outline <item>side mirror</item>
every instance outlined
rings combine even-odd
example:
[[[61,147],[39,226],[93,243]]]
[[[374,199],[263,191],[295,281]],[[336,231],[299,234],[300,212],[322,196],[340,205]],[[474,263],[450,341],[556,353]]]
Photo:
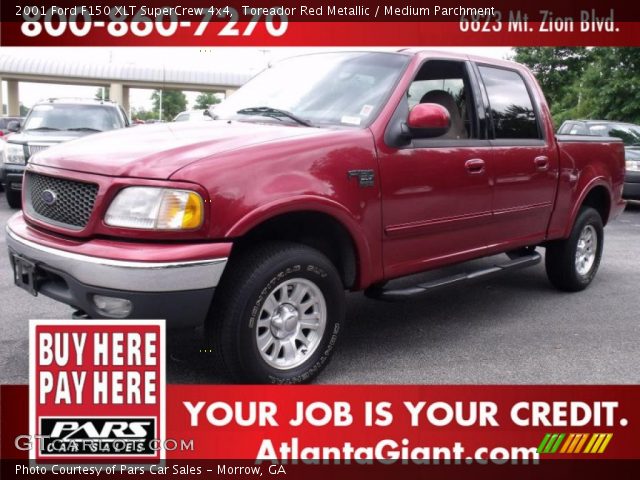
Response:
[[[449,131],[451,124],[451,119],[448,110],[439,104],[432,103],[416,104],[410,111],[407,124],[410,133],[413,138],[428,138],[437,137],[443,135]]]
[[[211,113],[209,109],[205,109],[203,113],[203,115],[208,117],[213,118]]]
[[[19,121],[13,120],[7,123],[7,130],[14,133],[19,131],[21,126]]]

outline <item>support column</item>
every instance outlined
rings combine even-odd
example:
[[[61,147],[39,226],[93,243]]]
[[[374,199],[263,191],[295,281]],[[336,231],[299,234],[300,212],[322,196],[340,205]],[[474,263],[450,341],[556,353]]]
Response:
[[[237,90],[238,89],[226,89],[225,92],[225,99],[227,98]]]
[[[128,116],[130,116],[131,112],[130,111],[130,88],[127,86],[123,86],[122,91],[122,102],[121,104],[127,115]]]
[[[7,114],[10,116],[20,116],[19,95],[19,82],[16,80],[7,80],[7,102],[8,110]]]
[[[123,85],[120,83],[112,83],[110,86],[109,99],[112,101],[119,103],[121,105],[123,105]]]

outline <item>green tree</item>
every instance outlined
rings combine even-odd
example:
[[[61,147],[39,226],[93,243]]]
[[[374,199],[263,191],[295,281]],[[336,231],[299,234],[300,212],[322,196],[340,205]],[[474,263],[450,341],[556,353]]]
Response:
[[[160,99],[160,91],[156,90],[151,94],[151,99],[153,103],[153,112],[155,113],[157,118],[160,118],[160,100],[162,104],[162,119],[164,120],[171,121],[179,112],[186,110],[187,100],[186,96],[182,91],[174,90],[162,90],[162,99]]]
[[[194,109],[207,109],[209,106],[220,103],[220,99],[212,93],[202,92],[196,97]]]
[[[599,47],[590,49],[583,47],[516,47],[514,60],[527,65],[536,76],[549,103],[556,126],[569,119],[602,119],[640,123],[640,48]]]
[[[585,118],[595,118],[636,123],[640,123],[640,49],[628,47],[621,48],[599,47],[592,50],[593,61],[586,70],[581,79],[581,86],[582,100],[578,109],[578,113]]]
[[[584,47],[516,47],[514,60],[529,67],[536,77],[542,89],[549,104],[553,117],[557,124],[569,118],[575,118],[575,107],[579,105],[582,99],[580,84],[583,75],[592,61],[593,52]]]
[[[132,120],[141,120],[145,121],[155,119],[157,118],[157,114],[152,111],[141,108],[137,109],[133,108],[131,114]]]

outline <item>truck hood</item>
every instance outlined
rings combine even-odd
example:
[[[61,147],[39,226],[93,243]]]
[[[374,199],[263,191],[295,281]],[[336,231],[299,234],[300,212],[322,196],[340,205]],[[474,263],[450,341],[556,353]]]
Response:
[[[38,165],[111,176],[157,179],[167,179],[176,171],[195,161],[229,151],[288,138],[317,135],[326,130],[296,126],[241,122],[214,121],[210,122],[184,122],[138,126],[94,135],[66,144],[57,145],[33,157],[31,163]]]

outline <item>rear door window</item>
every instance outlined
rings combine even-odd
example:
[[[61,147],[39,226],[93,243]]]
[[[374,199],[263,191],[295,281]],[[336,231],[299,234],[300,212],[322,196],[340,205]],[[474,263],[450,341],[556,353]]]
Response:
[[[541,135],[532,100],[523,78],[514,70],[484,66],[479,66],[479,70],[488,95],[490,111],[495,139],[540,139]]]

